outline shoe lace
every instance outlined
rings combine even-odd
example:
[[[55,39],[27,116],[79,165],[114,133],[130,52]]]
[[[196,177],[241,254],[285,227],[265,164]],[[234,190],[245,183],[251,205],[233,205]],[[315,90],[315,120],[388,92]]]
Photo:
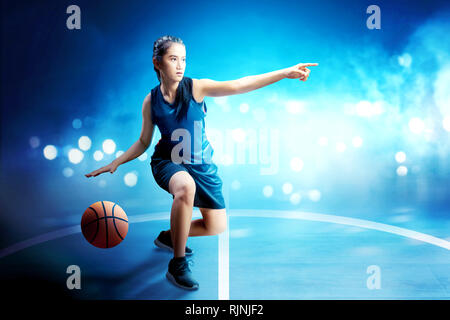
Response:
[[[193,266],[195,265],[194,261],[189,259],[185,259],[187,260],[183,261],[177,265],[175,267],[176,272],[183,272],[190,271],[189,267],[190,265]]]

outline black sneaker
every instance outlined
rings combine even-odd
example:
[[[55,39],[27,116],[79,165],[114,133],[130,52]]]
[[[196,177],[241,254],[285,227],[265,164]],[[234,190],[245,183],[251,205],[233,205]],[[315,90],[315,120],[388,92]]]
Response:
[[[164,236],[164,231],[161,231],[161,232],[158,237],[154,240],[155,245],[161,248],[169,250],[172,252],[174,251],[173,249],[172,242],[170,237]],[[193,250],[186,246],[185,249],[185,254],[186,256],[190,256],[193,255]]]
[[[168,266],[168,270],[166,276],[172,283],[181,288],[189,290],[197,290],[199,287],[199,283],[192,278],[192,273],[188,265],[193,261],[187,260],[185,256],[183,257],[179,257],[171,259]]]

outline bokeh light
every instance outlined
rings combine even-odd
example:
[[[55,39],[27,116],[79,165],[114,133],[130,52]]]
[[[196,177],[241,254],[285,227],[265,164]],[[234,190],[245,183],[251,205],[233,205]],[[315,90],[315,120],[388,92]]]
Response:
[[[397,175],[402,176],[406,176],[408,172],[408,171],[407,167],[402,165],[403,166],[399,166],[396,171],[397,173]]]
[[[231,188],[234,190],[239,190],[241,186],[240,182],[238,180],[234,180],[231,184]]]
[[[103,142],[102,146],[104,153],[109,154],[111,154],[115,152],[116,146],[115,142],[111,139],[107,139]]]
[[[284,183],[282,187],[283,193],[288,194],[292,192],[293,188],[292,184],[288,182],[287,182],[285,183]]]
[[[96,161],[100,161],[102,160],[104,156],[103,152],[102,152],[98,150],[94,152],[93,156]]]
[[[138,157],[138,160],[142,161],[146,161],[148,157],[148,154],[145,152]]]
[[[242,103],[241,102],[240,107],[239,109],[241,113],[247,113],[249,110],[249,105],[246,103]]]
[[[408,124],[411,131],[412,132],[416,134],[418,134],[422,133],[425,127],[424,123],[421,118],[415,117],[413,118],[411,118]]]
[[[292,195],[291,193],[290,199],[289,199],[292,204],[295,205],[299,204],[301,200],[301,195],[298,193],[293,193]]]
[[[73,148],[69,151],[68,155],[69,161],[74,164],[78,164],[79,163],[83,160],[84,156],[83,151],[82,153],[79,149]]]
[[[126,174],[125,174],[124,178],[124,182],[126,186],[130,187],[134,187],[137,183],[138,178],[136,172],[130,172]]]
[[[71,168],[67,167],[63,169],[63,174],[65,177],[69,177],[73,176],[74,172],[75,171]]]
[[[53,145],[48,145],[44,147],[43,152],[45,158],[49,160],[52,160],[56,158],[58,153],[57,148]]]
[[[290,162],[290,166],[292,170],[298,172],[302,170],[304,165],[303,161],[299,158],[297,157],[293,157]]]
[[[82,126],[82,121],[79,119],[77,118],[73,120],[72,123],[72,127],[75,129],[80,129]]]
[[[355,148],[359,148],[361,147],[363,143],[363,139],[361,137],[357,136],[352,139],[352,143]]]
[[[116,152],[115,157],[117,158],[121,156],[123,153],[124,155],[124,151],[120,150]]]
[[[450,116],[445,116],[442,123],[443,124],[443,128],[447,131],[450,132]]]
[[[395,159],[398,163],[402,163],[406,160],[406,156],[405,152],[401,151],[400,151],[395,154]]]
[[[30,145],[32,148],[36,148],[39,147],[40,143],[40,139],[38,137],[34,136],[33,136],[31,137],[30,137],[29,141]]]
[[[263,195],[266,197],[271,197],[273,194],[273,187],[268,185],[266,186],[264,186],[263,191]]]
[[[313,189],[308,192],[308,196],[311,201],[316,202],[320,200],[321,198],[321,192],[319,190]]]
[[[87,136],[81,136],[78,141],[78,145],[81,150],[86,151],[90,149],[92,144],[91,139]]]

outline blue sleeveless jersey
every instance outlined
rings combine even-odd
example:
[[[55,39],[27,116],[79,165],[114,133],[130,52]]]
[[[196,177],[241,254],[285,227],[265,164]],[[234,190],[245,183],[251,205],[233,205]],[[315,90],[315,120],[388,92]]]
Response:
[[[181,119],[179,123],[176,119],[176,110],[179,105],[172,105],[165,101],[159,84],[151,90],[151,109],[152,121],[159,129],[161,133],[161,138],[156,145],[151,159],[160,159],[171,160],[176,163],[193,164],[197,164],[212,163],[212,157],[214,150],[207,139],[205,131],[205,118],[207,110],[206,102],[199,103],[195,101],[192,95],[192,85],[189,86],[190,90],[189,105],[186,118]],[[193,81],[190,78],[184,77],[182,81]],[[181,98],[179,103],[182,103]]]

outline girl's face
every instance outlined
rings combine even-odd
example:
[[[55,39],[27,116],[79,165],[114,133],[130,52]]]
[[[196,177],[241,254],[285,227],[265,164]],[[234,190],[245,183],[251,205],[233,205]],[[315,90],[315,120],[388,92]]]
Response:
[[[154,65],[156,62],[156,68],[159,69],[161,77],[165,79],[169,79],[173,81],[181,81],[184,75],[185,70],[186,66],[186,53],[185,46],[181,44],[177,43],[173,43],[168,49],[166,53],[163,57],[161,63],[154,59]]]

